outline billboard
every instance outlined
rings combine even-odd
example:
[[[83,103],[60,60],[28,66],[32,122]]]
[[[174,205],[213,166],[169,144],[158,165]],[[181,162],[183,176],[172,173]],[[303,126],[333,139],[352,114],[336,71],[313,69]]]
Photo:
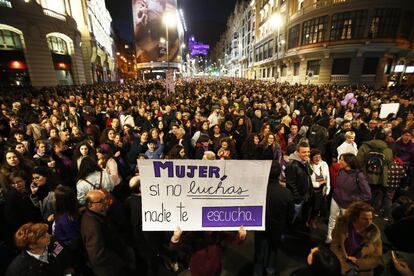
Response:
[[[134,29],[134,37],[136,49],[137,63],[160,62],[167,62],[167,29],[163,19],[164,15],[168,13],[176,15],[177,13],[177,4],[176,0],[133,0],[132,5]],[[178,57],[180,53],[180,43],[178,30],[180,26],[180,22],[177,15],[176,17],[176,25],[168,27],[168,50],[169,48],[168,58],[169,62],[178,62]]]

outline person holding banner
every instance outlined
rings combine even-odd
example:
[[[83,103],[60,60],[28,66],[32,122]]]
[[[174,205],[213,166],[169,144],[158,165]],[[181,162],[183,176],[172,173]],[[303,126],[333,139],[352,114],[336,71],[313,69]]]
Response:
[[[229,232],[215,232],[209,231],[199,232],[201,231],[188,232],[183,235],[183,232],[178,226],[170,240],[170,248],[173,250],[183,250],[189,252],[191,256],[190,259],[189,268],[192,276],[218,276],[221,274],[222,266],[221,261],[223,253],[221,247],[221,242],[225,240],[241,244],[246,238],[247,232],[241,225],[237,234]]]

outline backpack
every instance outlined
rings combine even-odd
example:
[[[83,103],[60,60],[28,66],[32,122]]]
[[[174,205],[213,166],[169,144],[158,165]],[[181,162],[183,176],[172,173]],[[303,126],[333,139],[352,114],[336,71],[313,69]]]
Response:
[[[385,161],[384,149],[374,148],[368,147],[370,148],[367,155],[366,162],[366,170],[367,174],[376,175],[381,175],[383,171],[384,167]]]
[[[324,147],[326,144],[328,140],[329,136],[328,130],[324,127],[319,125],[320,124],[315,124],[310,128],[309,133],[309,137],[308,137],[311,148],[317,148],[323,151],[324,151]]]
[[[101,170],[100,173],[100,178],[98,186],[92,183],[85,178],[86,179],[82,179],[90,185],[92,186],[93,190],[98,190],[102,191],[105,195],[105,198],[107,202],[107,205],[110,206],[112,205],[114,200],[110,192],[103,187],[102,184],[102,176],[103,174]]]

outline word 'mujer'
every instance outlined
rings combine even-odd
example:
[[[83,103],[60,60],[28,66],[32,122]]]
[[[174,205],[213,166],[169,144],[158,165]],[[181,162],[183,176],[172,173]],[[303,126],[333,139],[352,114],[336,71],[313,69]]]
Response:
[[[174,161],[154,161],[153,164],[155,177],[161,177],[161,172],[166,170],[168,178],[183,178],[185,177],[192,178],[196,177],[201,178],[220,178],[220,168],[216,166],[209,166],[203,165],[199,166],[195,165],[174,165]],[[220,180],[224,180],[227,176],[223,176]]]

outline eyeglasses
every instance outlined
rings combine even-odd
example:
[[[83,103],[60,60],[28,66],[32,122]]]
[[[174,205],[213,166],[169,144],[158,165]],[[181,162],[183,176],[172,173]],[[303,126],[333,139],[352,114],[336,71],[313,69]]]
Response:
[[[104,199],[102,199],[98,201],[91,201],[90,204],[105,204],[106,202],[106,200]]]

